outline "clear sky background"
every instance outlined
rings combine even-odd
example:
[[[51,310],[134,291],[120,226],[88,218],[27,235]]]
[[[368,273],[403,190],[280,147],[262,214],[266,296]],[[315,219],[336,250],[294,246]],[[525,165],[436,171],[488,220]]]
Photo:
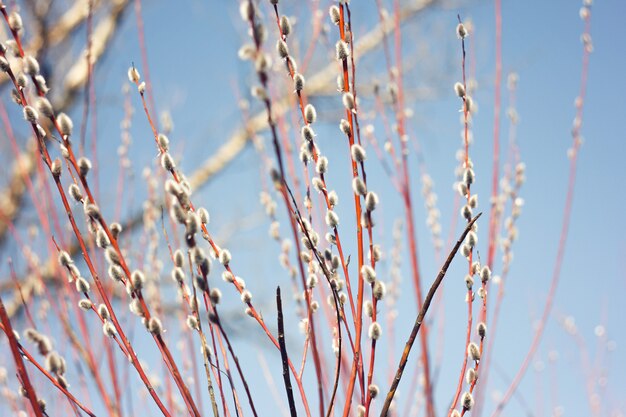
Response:
[[[572,220],[557,298],[538,353],[519,390],[522,398],[512,399],[504,416],[552,416],[554,407],[561,407],[566,416],[590,416],[586,376],[581,365],[584,352],[559,321],[572,317],[588,351],[602,404],[602,416],[622,416],[626,412],[623,379],[626,369],[623,295],[626,289],[626,219],[624,215],[626,90],[623,73],[626,66],[626,1],[600,0],[592,8],[592,52]],[[513,70],[519,74],[516,108],[520,116],[517,133],[522,159],[527,165],[527,181],[522,190],[524,205],[497,336],[492,371],[487,389],[485,415],[494,409],[494,399],[505,390],[529,348],[535,320],[541,315],[555,259],[565,197],[574,99],[578,93],[582,58],[580,4],[577,0],[531,1],[503,1],[503,116],[507,108],[506,75]],[[248,98],[254,75],[250,64],[239,61],[236,51],[247,38],[234,1],[194,1],[184,2],[144,2],[145,35],[157,109],[169,111],[173,119],[172,148],[184,172],[191,173],[241,124],[240,97]],[[445,1],[410,21],[404,28],[404,53],[408,69],[405,80],[414,115],[409,122],[409,132],[418,142],[439,198],[444,238],[448,235],[452,217],[455,153],[460,144],[459,101],[451,87],[460,77],[460,44],[455,35],[457,13],[474,24],[475,34],[468,48],[469,61],[475,63],[478,111],[474,119],[474,144],[470,151],[476,170],[480,208],[487,212],[491,171],[495,51],[493,1]],[[247,281],[268,322],[274,321],[273,293],[277,284],[289,289],[288,276],[278,265],[278,246],[266,236],[269,223],[258,201],[261,168],[258,153],[251,146],[193,198],[210,210],[214,235],[225,238],[239,272]],[[119,143],[123,96],[121,90],[131,61],[142,70],[134,14],[130,9],[105,61],[97,69],[99,161],[116,164],[114,153]],[[464,352],[466,313],[463,282],[465,263],[458,259],[446,278],[444,304],[437,314],[443,314],[445,344],[439,347],[442,359],[435,393],[439,414],[443,416],[454,390]],[[248,320],[237,318],[244,313],[234,290],[216,279],[216,285],[224,290],[226,308],[231,310],[236,349],[245,366],[261,416],[278,415],[270,388],[259,366],[259,355],[265,356],[281,396],[282,390],[277,352]],[[350,213],[348,149],[338,131],[340,97],[313,97],[320,114],[319,142],[331,161],[330,181],[342,197],[342,233],[353,241]],[[401,200],[393,191],[372,150],[367,164],[369,187],[381,195],[381,208],[374,238],[386,248],[392,246],[392,222],[403,215]],[[135,93],[131,156],[136,177],[126,185],[138,193],[127,212],[139,209],[145,188],[140,174],[144,165],[155,163],[156,150]],[[413,152],[410,157],[421,270],[426,282],[431,282],[440,266],[435,260],[420,192],[417,158]],[[396,358],[416,314],[406,248],[403,248],[403,296],[396,307],[401,317],[396,326]],[[357,87],[368,88],[373,77],[386,80],[382,53],[364,60],[357,70]],[[376,21],[374,2],[352,1],[355,40]],[[326,65],[337,35],[332,30],[328,40],[322,39],[309,74]],[[298,357],[301,345],[295,316],[288,316],[290,350]],[[304,2],[284,1],[283,12],[306,19]],[[293,30],[300,41],[307,39],[308,22],[296,23]],[[479,251],[486,255],[487,222],[481,221]],[[402,408],[413,393],[408,392],[409,377],[399,389]],[[503,117],[501,138],[506,143],[510,123]],[[284,236],[288,236],[282,204],[278,202]],[[386,376],[385,348],[377,372]],[[363,112],[372,112],[372,101],[363,99]],[[104,196],[113,196],[116,188],[103,186]],[[273,50],[274,26],[267,46]],[[348,243],[347,252],[355,253],[354,243]],[[384,132],[378,119],[375,131]],[[329,4],[321,2],[325,15]],[[499,255],[494,273],[499,274]],[[380,380],[383,392],[389,385]]]

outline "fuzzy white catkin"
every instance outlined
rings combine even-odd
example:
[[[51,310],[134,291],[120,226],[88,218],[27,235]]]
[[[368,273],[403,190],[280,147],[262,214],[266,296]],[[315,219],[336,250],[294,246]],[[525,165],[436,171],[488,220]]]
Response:
[[[467,37],[468,33],[466,27],[461,23],[459,23],[456,28],[456,32],[459,39],[464,39]]]
[[[378,204],[379,199],[378,198],[377,194],[371,191],[370,191],[366,193],[365,204],[365,210],[369,212],[374,211]]]
[[[330,206],[333,207],[337,205],[338,203],[338,196],[336,192],[336,191],[333,190],[328,193],[328,198]]]
[[[41,114],[48,118],[54,115],[53,107],[48,99],[44,97],[39,97],[36,104],[37,108]]]
[[[39,74],[39,63],[34,57],[30,56],[26,56],[25,58],[24,56],[24,72],[29,75],[35,75]]]
[[[277,52],[282,59],[287,58],[289,55],[289,50],[286,42],[281,39],[280,38],[277,42],[276,47]]]
[[[53,176],[58,177],[61,175],[62,168],[62,164],[60,160],[61,159],[56,158],[52,163],[50,169]]]
[[[469,205],[464,205],[461,210],[461,213],[463,217],[464,218],[468,221],[470,221],[472,217],[472,211]]]
[[[232,258],[230,251],[227,249],[221,249],[219,255],[219,260],[221,264],[225,266],[229,264]]]
[[[110,317],[109,311],[106,305],[104,304],[100,304],[97,309],[98,313],[103,320],[108,320]]]
[[[97,246],[101,248],[105,248],[109,246],[110,245],[110,241],[106,233],[103,229],[99,229],[96,234],[96,242]]]
[[[348,92],[345,92],[342,97],[342,101],[344,106],[347,110],[354,111],[356,107],[355,100],[355,99],[352,93]]]
[[[92,168],[92,164],[90,160],[89,159],[85,157],[81,157],[77,162],[78,167],[80,176],[82,177],[86,176],[91,169]]]
[[[252,295],[248,290],[244,290],[241,294],[241,299],[243,303],[248,304],[250,303],[252,299]]]
[[[332,210],[328,210],[325,217],[326,223],[329,227],[334,228],[338,226],[339,224],[339,218],[337,214],[333,211]]]
[[[78,277],[75,283],[77,291],[83,293],[88,293],[90,289],[90,285],[89,284],[84,278],[80,277]]]
[[[365,184],[361,178],[359,177],[355,177],[352,182],[353,192],[358,195],[365,195],[367,192],[367,188]]]
[[[328,166],[328,158],[324,156],[318,158],[318,160],[316,164],[316,172],[319,174],[324,174],[327,172]]]
[[[466,380],[467,384],[472,384],[476,379],[476,372],[474,368],[469,368],[466,373]]]
[[[145,281],[145,275],[140,270],[136,270],[132,272],[131,277],[131,281],[133,288],[133,289],[137,291],[142,289]]]
[[[361,269],[361,274],[364,280],[369,283],[372,284],[375,282],[376,278],[376,273],[374,269],[371,266],[367,265],[363,265]]]
[[[340,12],[339,8],[335,5],[334,5],[330,7],[329,11],[329,15],[331,20],[333,24],[338,25],[340,24]]]
[[[488,266],[484,266],[481,271],[480,274],[482,282],[488,282],[491,277],[491,271],[489,267]]]
[[[175,164],[173,159],[169,152],[165,152],[162,154],[161,161],[162,168],[168,171],[173,171],[175,167]]]
[[[128,69],[128,77],[130,82],[135,83],[139,82],[140,78],[140,75],[138,70],[133,66]]]
[[[483,338],[486,336],[486,332],[487,330],[486,325],[484,322],[480,322],[477,326],[477,332],[479,336],[479,337]]]
[[[225,282],[232,283],[234,282],[234,276],[231,272],[227,271],[224,271],[222,274],[222,278]]]
[[[10,69],[10,65],[6,58],[2,57],[0,57],[0,69],[5,72],[6,72]]]
[[[113,239],[117,240],[117,239],[122,231],[122,225],[116,222],[113,222],[109,227],[110,230],[111,228],[111,235],[113,235]]]
[[[198,330],[199,328],[198,320],[195,316],[191,315],[188,315],[186,321],[187,326],[192,330]]]
[[[364,149],[361,145],[354,143],[351,147],[351,155],[353,160],[358,163],[364,162],[366,158],[366,153]]]
[[[324,190],[325,186],[323,181],[319,178],[318,177],[314,177],[311,181],[313,186],[316,190],[320,192]]]
[[[148,330],[151,334],[156,335],[160,335],[163,331],[163,326],[160,320],[156,317],[153,316],[149,319],[148,324]]]
[[[463,84],[459,82],[456,82],[454,86],[455,93],[460,97],[464,97],[466,93],[465,90],[465,88]]]
[[[293,78],[294,86],[295,91],[298,92],[302,90],[303,90],[305,83],[305,79],[303,75],[299,73],[296,73]]]
[[[9,26],[12,30],[16,31],[20,31],[23,27],[23,24],[22,19],[20,14],[16,12],[12,12],[9,16],[8,20]]]
[[[289,19],[287,16],[283,15],[280,19],[280,29],[282,33],[285,38],[288,37],[291,32],[291,24]]]
[[[105,321],[103,325],[103,332],[106,336],[110,337],[114,337],[117,335],[117,331],[114,326],[110,321]]]
[[[375,299],[379,301],[383,299],[386,293],[386,288],[385,284],[381,281],[380,280],[376,280],[374,284],[373,290],[373,295]]]
[[[479,348],[477,344],[473,342],[471,342],[468,346],[467,353],[468,351],[468,355],[472,360],[476,361],[480,360],[480,356],[481,357]]]
[[[352,133],[350,125],[348,121],[344,119],[343,118],[340,122],[340,129],[346,136],[350,137]]]
[[[315,122],[317,117],[316,108],[310,103],[305,106],[304,111],[305,118],[306,122],[310,124]]]
[[[301,131],[301,135],[303,139],[304,140],[308,142],[312,141],[314,139],[315,135],[314,130],[309,126],[307,125],[303,127]]]
[[[210,291],[209,296],[211,301],[213,305],[218,305],[221,300],[222,295],[221,291],[217,288],[212,288]]]
[[[161,148],[162,148],[163,152],[168,152],[169,148],[169,141],[168,137],[164,134],[163,135],[162,133],[158,135],[158,143]]]
[[[382,333],[382,328],[378,322],[373,322],[370,326],[368,331],[368,335],[370,339],[377,340],[381,337]]]
[[[24,107],[23,112],[25,120],[26,120],[31,123],[37,123],[39,116],[39,115],[36,109],[31,106],[26,106]]]
[[[348,58],[349,56],[349,48],[348,44],[344,41],[343,40],[339,40],[336,44],[336,56],[337,60],[342,61]]]
[[[474,400],[472,394],[468,392],[464,392],[462,399],[462,402],[463,408],[470,411],[474,404]]]
[[[83,196],[79,188],[76,184],[72,183],[68,188],[68,192],[73,199],[77,202],[78,202],[82,201],[83,197]]]

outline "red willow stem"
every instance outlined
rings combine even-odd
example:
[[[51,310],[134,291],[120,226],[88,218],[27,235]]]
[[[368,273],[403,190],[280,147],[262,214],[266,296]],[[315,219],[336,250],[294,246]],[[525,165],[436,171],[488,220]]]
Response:
[[[148,389],[152,397],[163,414],[169,417],[170,415],[161,402],[158,396],[152,387],[135,354],[129,341],[126,337],[118,321],[109,299],[105,292],[88,252],[80,231],[75,221],[63,187],[60,181],[60,176],[52,175],[67,215],[74,233],[79,243],[83,257],[93,278],[97,288],[111,315],[112,321],[115,327],[123,341],[128,351],[131,361],[140,375],[140,377]],[[42,155],[44,162],[52,174],[52,160],[35,123],[30,123],[34,134],[38,141],[39,146],[39,150]],[[6,72],[9,76],[18,92],[23,106],[29,105],[27,99],[22,89],[17,86],[15,77],[10,67]],[[0,10],[8,23],[8,15],[4,7],[0,7]],[[72,158],[71,148],[68,149]],[[112,243],[115,239],[110,239]],[[104,220],[100,219],[102,224]],[[56,120],[52,117],[57,125]],[[73,159],[74,164],[77,162]]]
[[[565,253],[565,248],[569,230],[576,178],[578,150],[581,144],[580,130],[582,125],[583,112],[587,85],[590,50],[587,44],[583,43],[583,52],[580,85],[574,126],[571,133],[572,141],[568,179],[568,183],[560,235],[556,257],[549,290],[538,327],[522,364],[502,399],[491,417],[498,417],[502,412],[519,385],[538,347],[551,311],[559,281],[561,269]],[[584,20],[584,35],[589,35],[591,26],[591,12],[588,8],[588,13]]]
[[[154,139],[160,153],[163,154],[165,150],[159,145],[158,138],[158,132],[148,109],[144,93],[140,91],[140,95],[144,112],[153,134]],[[274,346],[279,349],[279,344],[267,327],[265,323],[260,315],[251,303],[249,302],[250,314],[262,328]],[[301,378],[298,378],[296,370],[290,360],[290,369],[297,380],[299,389],[303,402],[306,411],[307,417],[310,417],[310,413],[308,403]],[[205,238],[208,242],[215,254],[220,254],[220,249],[211,236],[205,224],[201,224],[201,229]],[[182,182],[175,168],[169,171],[172,177],[178,183]],[[241,295],[243,289],[236,280],[232,283]],[[189,203],[189,210],[195,212],[195,207],[191,201]],[[223,266],[230,274],[234,275],[229,265]],[[139,88],[139,82],[137,81],[135,83]]]
[[[358,284],[355,323],[356,334],[355,335],[355,346],[354,357],[351,370],[350,377],[346,391],[346,401],[343,412],[343,417],[347,417],[350,410],[357,374],[362,376],[362,361],[361,344],[363,321],[362,316],[364,281],[360,273],[358,275]],[[364,263],[363,234],[361,219],[362,211],[360,197],[357,193],[354,194],[357,243],[358,271],[360,271]],[[345,4],[339,2],[339,8],[340,14],[339,25],[340,37],[342,42],[346,42],[346,25],[344,8]],[[341,68],[343,76],[343,92],[350,92],[350,85],[348,67],[348,61],[346,56],[341,63]],[[350,132],[348,136],[350,149],[354,144],[355,129],[352,110],[346,108],[346,118],[349,124]],[[351,158],[352,175],[354,179],[358,177],[358,167],[355,160]],[[364,396],[364,387],[363,378],[360,378],[362,396]]]
[[[73,406],[77,406],[83,410],[87,414],[91,417],[97,416],[88,408],[84,405],[77,399],[52,376],[41,364],[37,362],[36,358],[31,354],[16,339],[18,349],[20,354],[24,356],[28,362],[32,363],[45,377],[49,379],[52,384],[63,393]],[[6,327],[0,323],[0,329],[5,331]],[[0,305],[2,301],[0,298]]]
[[[395,52],[398,70],[397,85],[396,115],[398,127],[398,135],[400,139],[402,170],[402,194],[407,224],[407,237],[409,245],[410,262],[414,286],[416,291],[417,306],[420,311],[423,307],[423,303],[418,256],[418,249],[411,196],[411,189],[408,165],[407,133],[405,127],[403,82],[402,75],[400,15],[400,8],[399,1],[395,0],[394,5],[394,28]],[[434,417],[435,413],[428,350],[428,328],[425,324],[420,336],[421,352],[421,359],[424,370],[424,392],[426,399],[426,417]]]
[[[351,82],[352,92],[354,99],[354,108],[353,115],[356,132],[356,137],[359,145],[363,144],[361,141],[360,126],[358,116],[358,103],[356,85],[356,68],[354,54],[354,35],[351,23],[351,13],[349,3],[346,1],[345,6],[347,14],[347,27],[350,37],[349,41],[351,72],[352,77]],[[371,401],[369,390],[365,385],[365,381],[363,365],[363,357],[361,353],[359,356],[359,374],[361,390],[361,403],[366,406],[366,414],[369,408],[369,401]],[[376,263],[374,256],[374,248],[372,226],[371,212],[365,212],[367,234],[368,232],[370,265],[375,271]],[[368,387],[373,377],[373,369],[374,365],[376,340],[372,338],[370,361],[370,368],[368,374]],[[373,295],[374,284],[371,284],[373,309],[372,321],[376,322],[376,311],[377,301]],[[357,165],[360,165],[363,181],[367,189],[367,178],[363,160]],[[360,276],[359,284],[363,283],[363,278]],[[359,320],[362,320],[362,313],[359,313]],[[362,309],[362,297],[359,303]],[[363,292],[364,288],[361,287]]]
[[[337,244],[336,244],[345,278],[352,316],[355,317],[356,313],[351,287],[351,282],[347,265],[339,233],[338,228],[334,226],[333,231]],[[302,91],[296,91],[300,113],[303,119],[308,126],[305,115],[306,97]],[[332,209],[328,194],[328,187],[324,173],[320,173],[320,178],[323,185],[322,193],[328,210]],[[278,9],[278,5],[274,5],[274,9],[276,21],[281,39],[285,40],[285,37],[280,26],[280,19]],[[295,70],[290,62],[288,60],[288,73],[292,80],[296,74]],[[314,162],[317,162],[319,158],[316,147],[313,147],[312,155]],[[344,322],[346,329],[348,323]],[[312,141],[314,144],[314,137]]]
[[[94,351],[92,341],[88,331],[84,316],[78,306],[78,295],[70,285],[70,283],[66,281],[74,310],[74,315],[77,319],[83,341],[86,346],[83,347],[71,331],[71,326],[67,317],[70,316],[63,302],[59,304],[66,310],[61,314],[51,301],[52,307],[62,324],[67,334],[71,344],[82,354],[83,358],[87,363],[87,367],[95,380],[96,385],[108,411],[112,416],[121,415],[121,395],[119,391],[119,385],[113,362],[112,350],[110,345],[106,344],[104,348],[106,352],[109,365],[115,397],[117,404],[113,404],[109,394],[106,390],[102,377],[98,369],[99,365],[94,356]],[[61,250],[54,236],[51,236],[51,241],[58,254]],[[116,340],[124,355],[128,355],[117,339]],[[92,310],[97,313],[96,308],[92,306]],[[38,276],[45,288],[46,288],[40,276]],[[74,280],[79,277],[71,275]]]
[[[23,387],[26,393],[27,398],[31,404],[34,413],[36,417],[43,417],[44,415],[42,410],[38,402],[38,399],[34,388],[30,381],[25,365],[19,350],[17,338],[12,327],[10,320],[1,298],[0,299],[0,319],[2,323],[2,329],[7,337],[9,342],[10,347],[17,370],[18,376]]]
[[[154,339],[166,362],[192,415],[200,415],[171,355],[167,346],[160,336],[154,335]],[[68,153],[67,162],[72,165],[76,173],[80,172],[76,158],[68,136],[63,134],[56,117],[53,113],[49,118],[61,138]],[[96,278],[97,275],[90,259],[90,271],[112,316],[114,324],[125,344],[130,354],[135,355],[130,347],[130,343],[124,335],[113,311],[105,294],[104,289]],[[120,258],[120,265],[126,275],[130,280],[130,271],[116,239],[112,234],[104,218],[99,216],[99,223]],[[44,154],[45,163],[51,171],[52,162],[42,138],[35,124],[31,123],[35,135],[38,139],[40,151]],[[73,218],[59,177],[53,175],[55,182],[64,201],[68,217]],[[20,96],[23,107],[28,105],[23,89],[19,88],[10,67],[7,72]],[[88,197],[88,201],[97,204],[85,176],[79,175],[80,181]],[[78,229],[74,222],[72,226],[81,246],[85,258],[87,261],[88,255]],[[139,291],[136,295],[141,301],[142,309],[147,319],[151,318],[150,313]],[[14,38],[19,47],[20,57],[25,58],[18,33],[11,29]],[[9,18],[5,5],[0,5],[0,11],[9,27]],[[33,80],[39,96],[44,98],[45,92],[40,89],[38,83]],[[34,74],[30,77],[34,79]]]

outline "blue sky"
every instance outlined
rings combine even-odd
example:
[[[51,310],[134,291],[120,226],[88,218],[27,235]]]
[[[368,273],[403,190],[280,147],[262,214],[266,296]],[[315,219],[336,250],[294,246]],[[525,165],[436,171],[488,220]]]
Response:
[[[596,1],[592,16],[592,53],[572,221],[560,283],[552,315],[533,366],[519,388],[534,416],[549,415],[555,406],[562,406],[567,416],[590,416],[579,347],[556,318],[572,316],[592,358],[604,357],[593,369],[607,378],[601,415],[626,408],[619,384],[626,369],[625,335],[619,319],[626,314],[622,302],[626,281],[626,250],[623,184],[626,179],[623,158],[626,153],[624,131],[626,86],[623,81],[626,1]],[[571,0],[539,1],[503,1],[503,73],[518,72],[517,110],[520,116],[517,134],[522,158],[527,167],[527,181],[521,193],[525,203],[518,225],[521,234],[513,249],[515,257],[507,285],[493,361],[509,380],[520,366],[533,334],[533,321],[541,314],[555,258],[565,196],[572,120],[580,76],[582,23],[578,16],[579,2]],[[237,49],[247,37],[234,2],[190,2],[183,6],[165,2],[145,2],[144,11],[150,68],[158,110],[169,110],[175,123],[171,146],[186,174],[191,172],[220,145],[241,122],[238,99],[247,95],[254,78],[250,64],[237,60]],[[460,78],[460,46],[454,32],[457,13],[473,22],[477,30],[468,54],[476,63],[478,113],[474,120],[475,143],[470,150],[476,169],[480,208],[487,210],[492,152],[494,53],[494,2],[446,2],[411,21],[404,29],[405,61],[413,65],[404,78],[406,85],[432,92],[409,106],[415,111],[408,128],[418,140],[439,198],[445,237],[452,214],[455,152],[459,145],[458,101],[451,86]],[[269,323],[274,321],[273,292],[277,283],[288,289],[288,277],[277,263],[278,246],[265,237],[268,223],[257,200],[260,189],[258,154],[249,146],[224,172],[197,193],[193,199],[210,210],[214,234],[226,235],[240,275],[246,278]],[[133,10],[129,11],[105,61],[97,71],[99,106],[99,161],[113,162],[123,113],[121,88],[131,61],[141,68]],[[445,317],[443,359],[435,395],[441,416],[454,390],[464,350],[464,264],[458,258],[446,279],[444,305]],[[313,99],[321,118],[317,134],[323,150],[331,159],[330,181],[342,197],[342,233],[352,241],[347,150],[337,131],[339,96]],[[256,369],[259,354],[266,356],[276,384],[280,384],[278,354],[249,322],[235,339],[237,352],[247,366],[250,382],[259,388],[255,398],[262,415],[270,415],[275,406],[263,374]],[[370,187],[381,195],[380,223],[375,233],[377,241],[389,249],[393,221],[403,213],[400,199],[393,191],[371,150],[367,168]],[[422,275],[429,282],[438,270],[427,230],[415,154],[410,156]],[[132,156],[137,177],[130,184],[142,196],[141,166],[155,162],[156,152],[135,94]],[[396,326],[396,347],[402,346],[416,311],[404,247],[402,298],[397,307],[402,318]],[[352,2],[356,40],[375,19],[373,2]],[[367,87],[372,76],[385,80],[379,53],[364,61],[356,81]],[[492,372],[487,389],[487,414],[494,408],[491,396],[506,389],[507,383]],[[330,42],[322,41],[310,71],[323,66],[336,35],[331,32]],[[237,295],[223,283],[227,310],[243,312]],[[506,415],[526,415],[524,406],[514,399],[507,408]],[[307,15],[289,1],[284,1],[284,10],[304,20]],[[479,250],[485,254],[487,222],[482,220]],[[402,410],[408,394],[408,377],[400,387]],[[294,25],[296,36],[303,41],[307,22]],[[300,352],[299,335],[290,339],[292,353]],[[598,338],[593,332],[599,324],[606,328],[606,339]],[[501,141],[506,142],[509,124],[503,116]],[[615,342],[616,350],[606,354],[608,340]],[[549,362],[548,352],[558,352],[558,360]],[[503,115],[508,98],[503,82]],[[382,360],[377,372],[386,373],[386,360]],[[364,100],[363,111],[371,111],[371,101]],[[111,196],[115,188],[103,189],[104,196]],[[274,48],[273,26],[268,47]],[[383,131],[379,120],[374,122],[378,133]],[[292,316],[286,325],[298,328]],[[354,253],[354,243],[348,243],[348,252]],[[278,206],[284,223],[284,207]],[[231,230],[233,222],[244,225]]]

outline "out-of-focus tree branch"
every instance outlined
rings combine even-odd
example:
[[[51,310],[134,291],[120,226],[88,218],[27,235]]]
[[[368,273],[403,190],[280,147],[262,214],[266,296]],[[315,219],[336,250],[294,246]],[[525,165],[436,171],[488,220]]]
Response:
[[[266,111],[262,111],[250,118],[246,124],[238,129],[196,170],[188,178],[192,188],[196,190],[201,188],[233,161],[244,149],[252,137],[268,127]],[[107,43],[111,40],[122,12],[129,2],[125,0],[117,0],[116,5],[110,16],[99,24],[94,33],[93,55],[96,60],[101,57]],[[380,47],[385,36],[389,35],[394,29],[393,17],[389,17],[383,22],[378,24],[355,43],[354,49],[355,62]],[[332,62],[307,78],[307,92],[310,97],[328,94],[328,88],[335,85],[336,64]],[[67,106],[87,80],[87,67],[84,60],[79,60],[68,72],[66,79],[64,98],[60,103]],[[419,0],[405,6],[400,12],[400,21],[404,23],[437,3],[437,0]],[[274,101],[272,108],[276,118],[285,115],[290,107],[290,96],[284,95]],[[142,224],[143,213],[139,211],[122,223],[126,233]],[[49,281],[56,267],[56,258],[47,261],[40,272],[45,281]],[[8,303],[10,317],[20,309],[21,302]],[[34,285],[28,285],[23,288],[25,298],[31,296]],[[67,249],[70,254],[75,254],[79,247],[75,245]],[[69,81],[70,75],[80,82]],[[2,224],[0,219],[0,229]]]
[[[24,176],[31,176],[36,166],[37,152],[25,151],[17,160],[18,162],[12,170],[11,176],[5,187],[0,193],[0,242],[3,241],[8,229],[8,222],[14,221],[24,200],[23,198],[26,191],[23,180]],[[76,2],[59,20],[49,31],[45,43],[44,37],[37,35],[26,48],[29,54],[36,56],[43,45],[49,46],[58,44],[64,39],[72,34],[78,25],[86,18],[87,10],[83,2]],[[92,38],[92,59],[95,64],[103,57],[106,47],[112,40],[124,11],[129,4],[130,0],[114,0],[108,15],[99,22],[94,31]],[[82,52],[74,64],[67,72],[63,87],[55,97],[54,106],[57,111],[64,111],[72,105],[77,95],[87,82],[88,70],[84,56],[86,52]],[[26,149],[36,149],[35,142],[31,138],[26,145]],[[0,78],[0,86],[9,79],[4,73]]]

